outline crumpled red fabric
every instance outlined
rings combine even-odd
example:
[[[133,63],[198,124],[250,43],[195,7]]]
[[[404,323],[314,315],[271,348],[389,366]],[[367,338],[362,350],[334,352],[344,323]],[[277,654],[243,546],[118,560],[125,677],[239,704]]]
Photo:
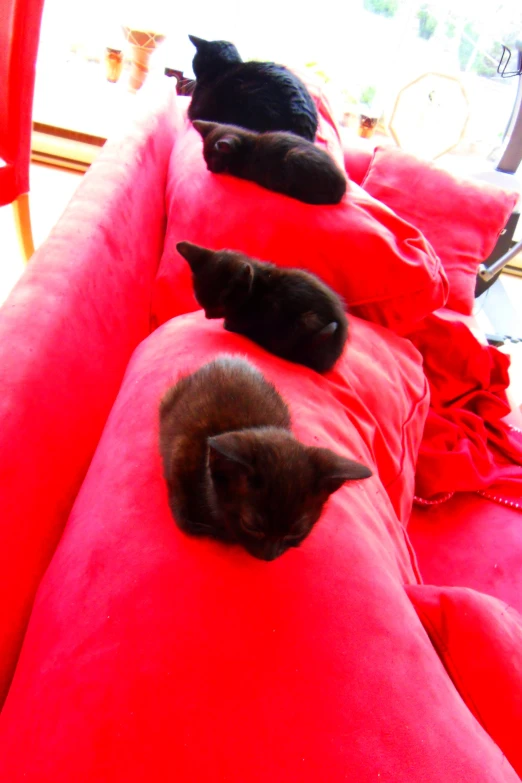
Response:
[[[435,499],[444,495],[460,491],[486,491],[490,495],[509,502],[518,502],[522,496],[522,432],[508,423],[505,418],[510,412],[506,391],[509,385],[509,357],[489,345],[482,345],[468,325],[439,310],[426,318],[409,337],[423,356],[424,370],[430,386],[431,402],[417,464],[416,477],[416,495],[423,499]]]

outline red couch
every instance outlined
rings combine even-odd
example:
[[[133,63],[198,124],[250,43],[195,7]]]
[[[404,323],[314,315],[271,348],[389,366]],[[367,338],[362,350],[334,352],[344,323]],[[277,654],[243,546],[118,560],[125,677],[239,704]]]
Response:
[[[519,512],[477,494],[491,490],[515,505],[520,483],[516,434],[506,423],[505,366],[496,354],[482,347],[462,320],[440,309],[453,288],[451,271],[418,228],[354,183],[340,207],[313,208],[228,177],[212,177],[202,163],[200,141],[185,119],[183,104],[169,95],[124,138],[111,142],[85,177],[67,210],[0,312],[1,444],[0,682],[5,700],[0,717],[0,780],[8,782],[154,781],[258,783],[269,781],[517,781],[522,773],[522,636],[520,568],[522,541]],[[290,405],[294,430],[303,441],[329,447],[373,466],[373,478],[338,490],[306,544],[271,563],[257,561],[239,549],[184,536],[170,517],[158,450],[158,401],[180,372],[194,369],[223,351],[244,353],[273,381]],[[225,243],[283,264],[305,264],[340,289],[351,311],[351,338],[337,367],[324,376],[277,358],[204,318],[195,306],[186,267],[174,249],[179,238],[220,246]],[[480,247],[492,242],[512,204],[508,196],[488,192],[497,209]],[[456,377],[448,358],[462,346],[467,358],[457,401],[443,396]],[[340,158],[343,150],[323,104],[320,140]],[[347,171],[361,182],[370,161],[346,151]],[[458,455],[461,480],[437,468]],[[459,448],[450,448],[449,423],[459,434]]]

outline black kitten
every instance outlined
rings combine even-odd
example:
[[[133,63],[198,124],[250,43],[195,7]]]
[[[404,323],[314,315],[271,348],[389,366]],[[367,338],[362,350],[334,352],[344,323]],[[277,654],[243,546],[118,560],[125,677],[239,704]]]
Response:
[[[291,361],[302,364],[322,373],[331,369],[342,353],[347,337],[348,327],[347,318],[340,297],[314,275],[299,269],[280,268],[273,264],[256,260],[240,253],[226,250],[213,251],[188,242],[181,242],[176,245],[178,251],[188,262],[192,272],[195,295],[207,318],[225,318],[224,326],[227,330],[244,335],[274,354]]]
[[[214,173],[227,173],[251,181],[270,190],[284,194],[309,204],[338,204],[346,193],[346,177],[328,153],[306,140],[285,132],[267,132],[261,134],[234,126],[196,120],[192,123],[204,140],[203,154],[208,170]]]
[[[169,494],[169,503],[176,522],[183,531],[195,535],[206,535],[228,542],[241,544],[249,553],[260,559],[270,561],[281,555],[290,547],[300,546],[318,520],[328,497],[347,481],[366,478],[372,475],[370,470],[361,464],[342,457],[327,449],[305,446],[291,434],[289,412],[281,396],[256,368],[243,359],[223,356],[178,381],[166,394],[160,405],[160,447]]]
[[[271,63],[253,61],[244,63],[234,45],[225,41],[208,41],[192,36],[188,36],[197,50],[193,60],[193,70],[196,77],[196,84],[188,112],[190,120],[198,119],[236,125],[260,132],[271,131],[288,131],[313,141],[318,127],[318,116],[315,104],[306,87],[300,79],[283,66]]]

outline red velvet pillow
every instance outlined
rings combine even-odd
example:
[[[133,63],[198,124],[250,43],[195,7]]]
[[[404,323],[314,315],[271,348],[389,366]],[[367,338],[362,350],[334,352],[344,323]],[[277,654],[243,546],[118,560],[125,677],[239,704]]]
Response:
[[[225,332],[219,324],[206,322],[201,312],[174,320],[150,336],[135,353],[60,544],[39,589],[15,677],[0,719],[0,780],[12,783],[134,783],[149,781],[256,783],[366,781],[445,783],[482,780],[516,783],[517,776],[455,690],[402,587],[416,581],[403,533],[379,475],[338,490],[306,544],[271,563],[259,562],[240,549],[182,534],[171,518],[158,450],[158,400],[179,372],[195,369],[222,351],[247,353],[290,403],[296,434],[307,442],[331,447],[383,469],[375,444],[402,460],[397,438],[410,414],[415,425],[413,453],[421,435],[423,417],[415,406],[425,406],[424,384],[417,356],[405,342],[374,326],[354,319],[352,345],[329,378],[273,357],[245,339]],[[384,387],[382,373],[386,371],[393,393],[377,395],[375,387]],[[405,389],[401,380],[413,376],[419,386],[415,394]],[[406,456],[404,470],[412,472],[411,456]]]
[[[449,280],[449,295],[446,306],[467,315],[472,312],[476,279],[479,264],[489,256],[517,201],[518,195],[476,180],[460,179],[428,162],[423,161],[398,149],[389,147],[377,147],[362,186],[369,193],[392,209],[400,217],[420,230],[431,244],[441,260]]]
[[[177,242],[187,240],[216,249],[237,249],[255,257],[281,265],[304,268],[316,274],[341,294],[354,314],[404,333],[426,315],[444,303],[448,285],[439,260],[420,232],[399,218],[389,209],[370,197],[358,186],[350,184],[348,193],[338,206],[312,206],[269,191],[249,182],[226,175],[214,175],[207,171],[202,154],[202,141],[188,121],[175,140],[170,166],[167,188],[168,224],[163,255],[156,283],[152,310],[155,323],[162,323],[175,315],[199,308],[193,294],[190,268],[176,251]]]

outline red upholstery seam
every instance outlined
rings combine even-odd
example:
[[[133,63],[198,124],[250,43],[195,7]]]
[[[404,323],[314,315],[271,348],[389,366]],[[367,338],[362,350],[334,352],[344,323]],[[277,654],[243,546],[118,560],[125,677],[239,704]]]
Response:
[[[384,486],[387,491],[401,476],[404,470],[405,449],[404,446],[405,430],[415,416],[421,404],[425,401],[427,396],[429,400],[429,385],[426,377],[424,377],[424,394],[421,400],[417,400],[415,404],[413,405],[407,418],[402,426],[401,437],[401,458],[399,470],[394,478]]]
[[[406,528],[402,526],[403,535],[405,542],[410,558],[412,569],[415,577],[419,585],[423,585],[424,583],[420,570],[416,553],[410,540]]]

